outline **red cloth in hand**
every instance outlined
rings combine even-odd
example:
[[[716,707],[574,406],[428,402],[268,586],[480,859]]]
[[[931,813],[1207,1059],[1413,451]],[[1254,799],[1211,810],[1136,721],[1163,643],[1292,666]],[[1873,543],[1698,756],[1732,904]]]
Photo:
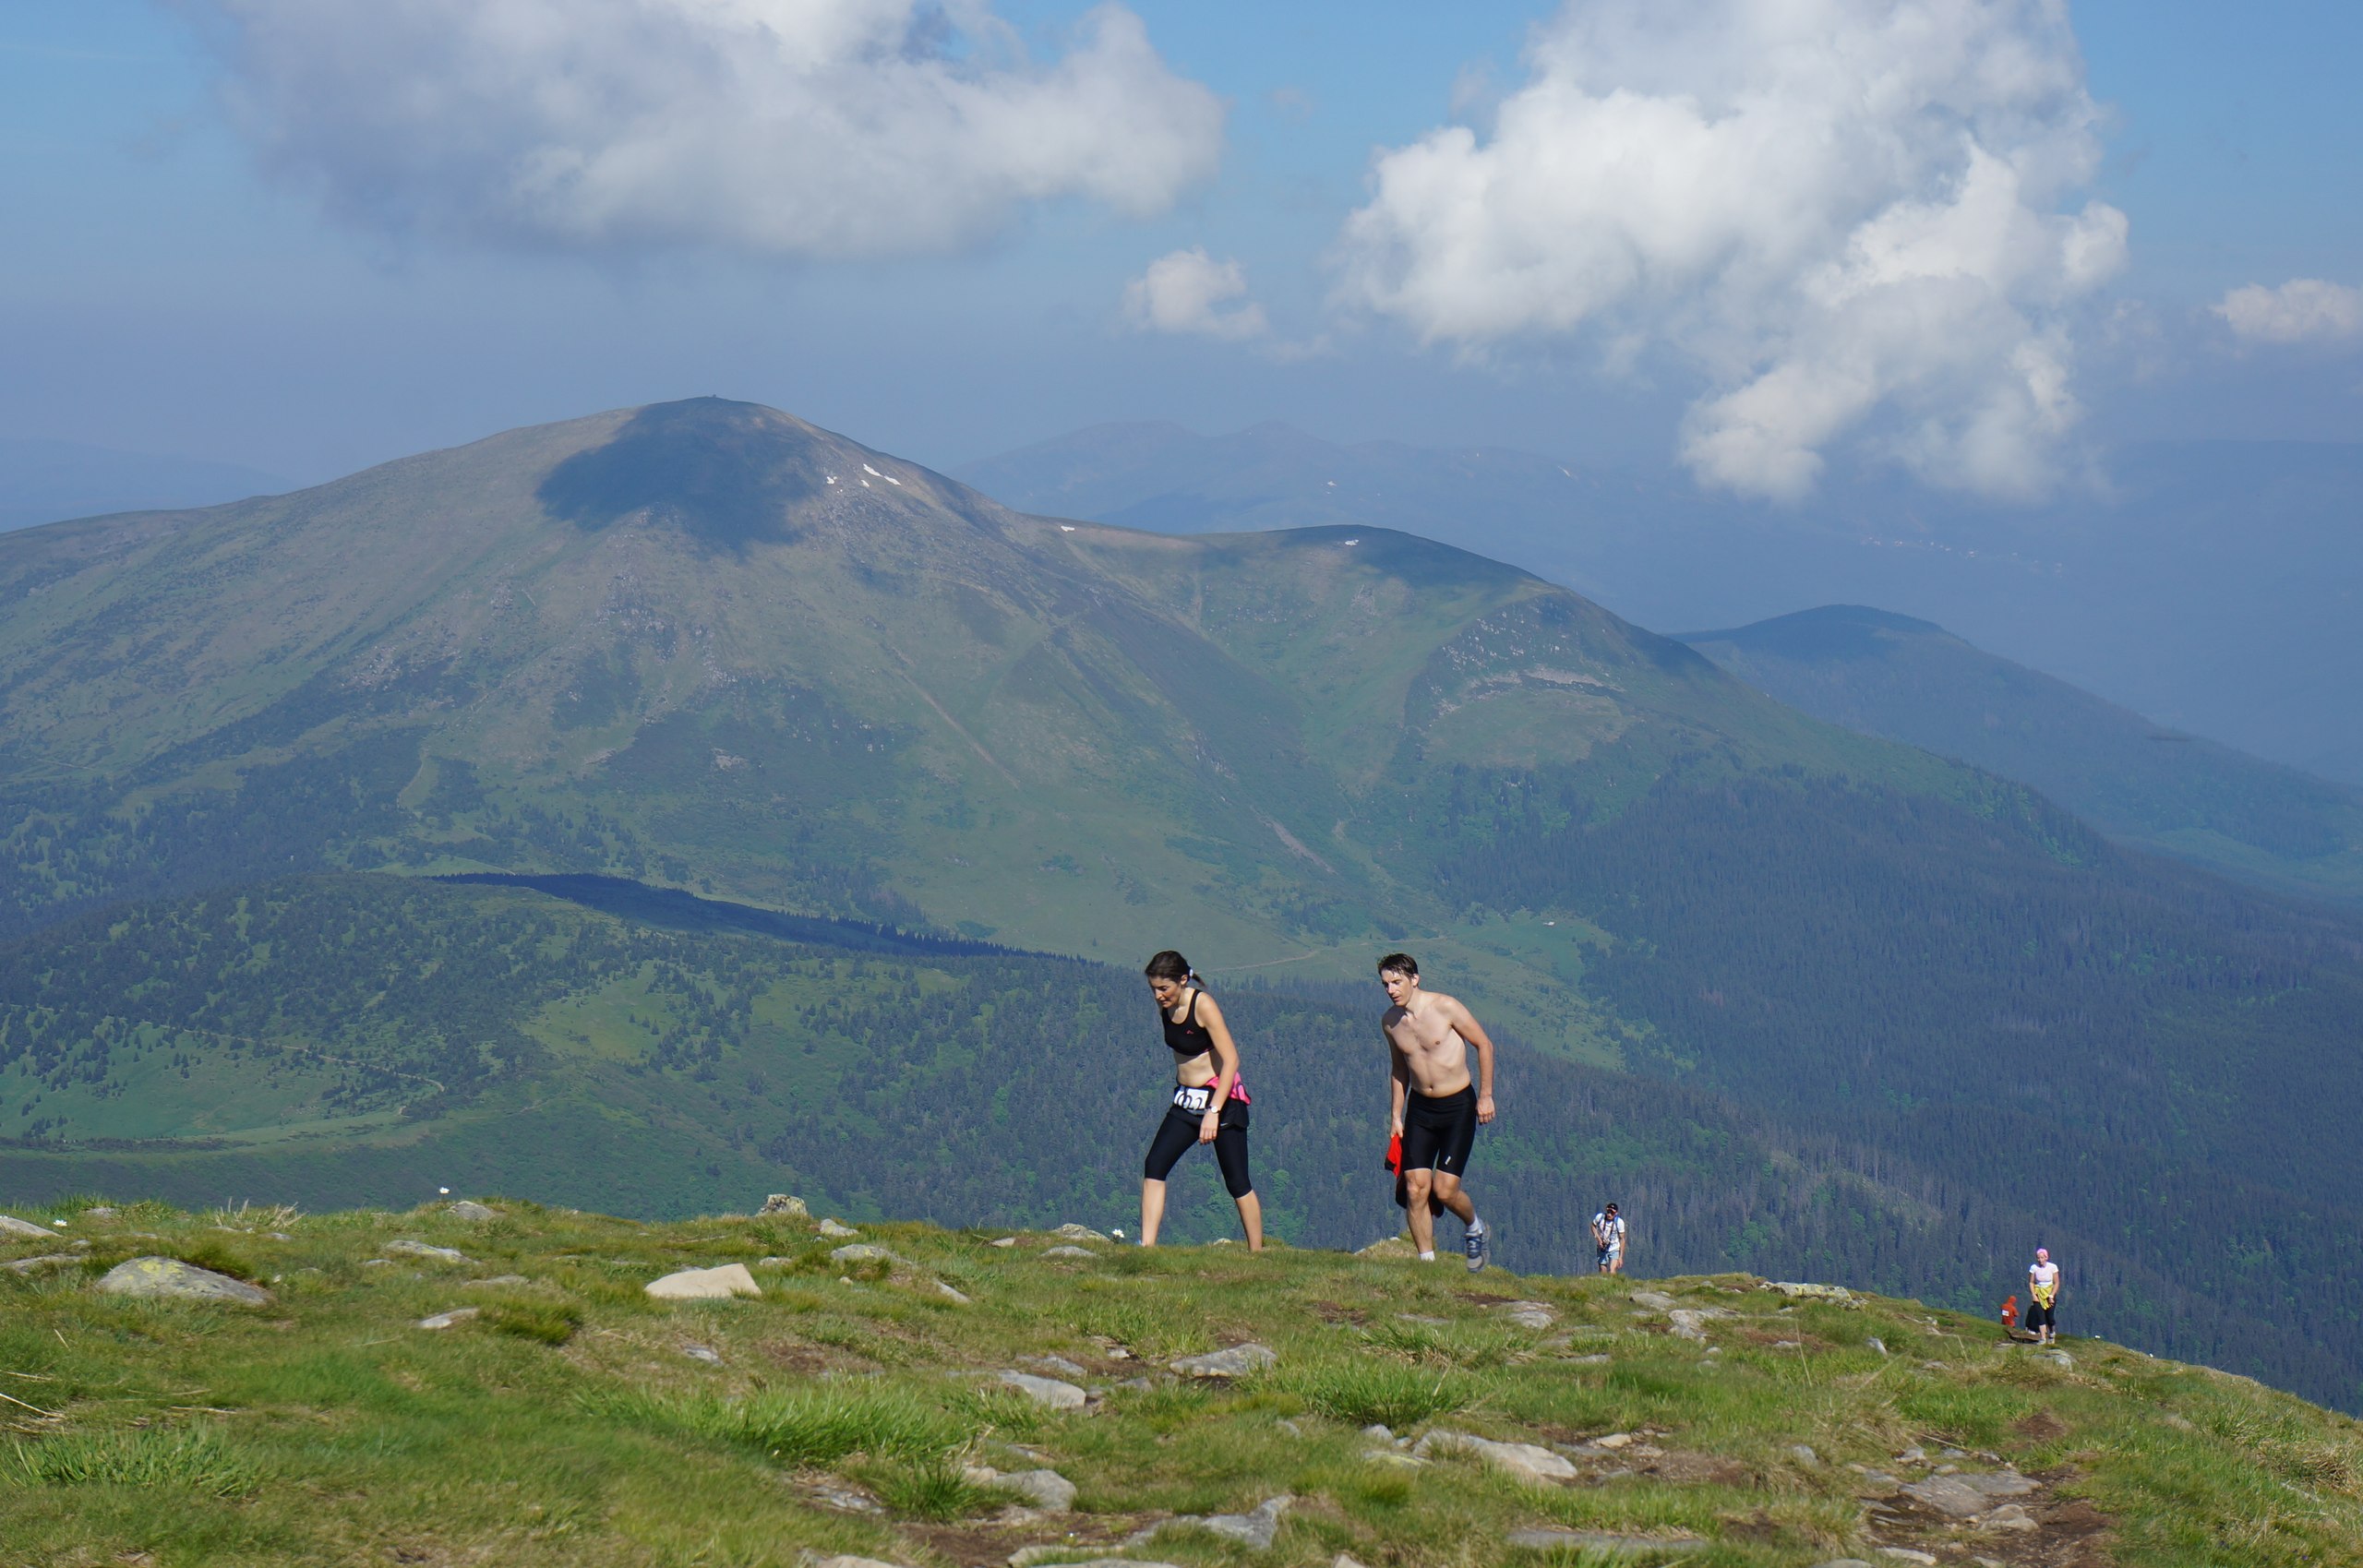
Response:
[[[1385,1162],[1385,1167],[1391,1172],[1399,1172],[1401,1161],[1402,1136],[1399,1132],[1390,1136]]]

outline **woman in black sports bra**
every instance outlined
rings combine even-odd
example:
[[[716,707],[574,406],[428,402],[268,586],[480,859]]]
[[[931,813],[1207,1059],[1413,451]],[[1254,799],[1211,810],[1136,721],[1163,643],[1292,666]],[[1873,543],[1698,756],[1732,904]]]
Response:
[[[1240,1055],[1217,1003],[1198,987],[1194,974],[1182,955],[1170,950],[1157,953],[1144,968],[1158,1008],[1166,1043],[1174,1054],[1176,1081],[1171,1105],[1145,1161],[1140,1245],[1155,1246],[1165,1211],[1168,1174],[1193,1143],[1212,1143],[1226,1187],[1236,1203],[1250,1249],[1264,1249],[1260,1205],[1250,1180],[1246,1139],[1250,1101],[1240,1081]]]

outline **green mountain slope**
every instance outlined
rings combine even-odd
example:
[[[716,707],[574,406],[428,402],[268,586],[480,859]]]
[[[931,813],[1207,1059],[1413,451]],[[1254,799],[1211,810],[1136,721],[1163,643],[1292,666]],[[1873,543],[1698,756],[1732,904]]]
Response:
[[[1643,1280],[1503,1275],[1305,1250],[1121,1249],[1088,1237],[873,1224],[849,1242],[792,1215],[649,1225],[496,1199],[489,1206],[327,1214],[72,1204],[31,1215],[57,1239],[0,1236],[0,1351],[14,1390],[0,1420],[0,1538],[26,1562],[152,1560],[188,1568],[477,1561],[535,1568],[710,1564],[1256,1563],[1318,1568],[1344,1559],[1410,1568],[1619,1562],[1697,1568],[1796,1568],[1844,1560],[2050,1568],[2256,1568],[2352,1562],[2363,1550],[2363,1434],[2354,1422],[2237,1378],[2078,1336],[2045,1354],[2008,1342],[1986,1316],[1737,1274]],[[264,1283],[258,1306],[128,1299],[98,1288],[111,1269],[138,1257],[185,1259]],[[717,1300],[659,1300],[645,1287],[675,1271],[737,1263],[753,1295]],[[1200,1375],[1196,1357],[1253,1345],[1243,1375]]]
[[[943,479],[765,409],[702,400],[517,432],[294,496],[202,512],[97,520],[0,537],[0,886],[15,941],[0,1118],[38,1143],[0,1155],[1,1184],[383,1200],[460,1161],[492,1185],[644,1213],[679,1213],[783,1172],[878,1212],[999,1215],[1009,1193],[1125,1208],[1162,1058],[1141,1041],[1136,963],[1174,944],[1255,1013],[1251,1073],[1280,1075],[1257,1139],[1276,1199],[1309,1234],[1350,1241],[1370,1223],[1371,959],[1405,942],[1517,1047],[1528,1108],[1490,1147],[1532,1256],[1580,1256],[1582,1220],[1614,1181],[1703,1268],[1836,1255],[1862,1280],[1973,1301],[2040,1238],[2073,1246],[2107,1277],[2107,1322],[2145,1347],[2222,1359],[2350,1405],[2363,1378],[2363,1169],[2338,1116],[2362,1098],[2363,927],[2120,851],[2022,786],[1796,713],[1693,653],[1523,572],[1403,534],[1340,527],[1185,539],[1018,515]],[[541,933],[525,895],[421,888],[420,873],[592,873],[1064,955],[854,952],[762,977],[611,924]],[[366,871],[335,904],[261,919],[274,879]],[[331,934],[348,958],[406,967],[316,983]],[[1126,1042],[1082,1095],[1063,1072],[1106,1041]],[[885,1155],[915,1146],[960,1152],[933,1166]]]
[[[1829,606],[1730,630],[1685,634],[1681,639],[1748,683],[1795,708],[1862,733],[1904,741],[2031,784],[2122,842],[2165,853],[2262,885],[2353,901],[2363,900],[2363,792],[2174,732],[2056,679],[1985,652],[1930,623],[1858,606]]]
[[[609,871],[776,905],[947,926],[1019,944],[1125,954],[1176,944],[1218,967],[1449,923],[1432,890],[1373,858],[1372,793],[1447,760],[1505,766],[1586,761],[1628,793],[1686,757],[1740,768],[1792,760],[1943,789],[1944,767],[1803,721],[1687,652],[1514,569],[1404,535],[1325,531],[1187,541],[1019,516],[936,476],[767,410],[704,400],[524,431],[397,463],[313,491],[203,512],[95,520],[0,539],[0,788],[18,805],[6,844],[15,929],[112,899],[325,867]],[[1601,1030],[1505,983],[1527,1030],[1611,1059]],[[1511,976],[1520,962],[1481,949],[1474,961]]]

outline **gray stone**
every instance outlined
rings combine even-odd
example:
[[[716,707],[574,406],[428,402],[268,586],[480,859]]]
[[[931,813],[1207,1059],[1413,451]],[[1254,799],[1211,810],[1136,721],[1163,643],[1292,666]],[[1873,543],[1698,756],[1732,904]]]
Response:
[[[1556,1315],[1547,1304],[1529,1301],[1514,1301],[1501,1306],[1498,1310],[1504,1317],[1518,1326],[1538,1332],[1547,1331],[1555,1324]]]
[[[1708,1338],[1704,1325],[1709,1322],[1730,1315],[1724,1310],[1712,1308],[1688,1309],[1677,1308],[1670,1311],[1671,1331],[1675,1336],[1703,1342]]]
[[[1002,1371],[997,1375],[1000,1382],[1023,1393],[1038,1403],[1053,1409],[1080,1409],[1086,1404],[1087,1396],[1084,1389],[1073,1383],[1014,1371]]]
[[[52,1239],[54,1232],[52,1228],[40,1226],[6,1215],[0,1215],[0,1236],[48,1239]]]
[[[1359,1435],[1384,1442],[1393,1442],[1395,1435],[1391,1430],[1383,1424],[1374,1424],[1361,1429]]]
[[[1409,1258],[1415,1255],[1414,1248],[1401,1235],[1383,1239],[1357,1251],[1354,1256],[1368,1259],[1388,1259]]]
[[[397,1239],[384,1244],[382,1251],[390,1254],[456,1263],[466,1263],[474,1262],[457,1250],[432,1246],[419,1241],[408,1239]]]
[[[1092,1259],[1098,1255],[1083,1248],[1071,1245],[1062,1245],[1048,1249],[1040,1255],[1046,1259]]]
[[[1087,1369],[1064,1358],[1054,1355],[1040,1355],[1023,1359],[1030,1365],[1042,1367],[1069,1378],[1081,1378],[1089,1375]]]
[[[1866,1346],[1884,1357],[1889,1355],[1888,1347],[1882,1339],[1877,1336],[1869,1336],[1865,1342]]]
[[[1280,1519],[1294,1500],[1291,1496],[1285,1494],[1265,1501],[1250,1514],[1200,1516],[1192,1522],[1218,1536],[1240,1543],[1253,1550],[1267,1550],[1273,1545]]]
[[[1816,1568],[1873,1568],[1873,1565],[1864,1560],[1853,1558],[1827,1560],[1814,1566]]]
[[[485,1204],[469,1200],[459,1200],[449,1205],[447,1211],[452,1217],[472,1223],[484,1223],[500,1218],[498,1211]]]
[[[970,1298],[947,1283],[940,1280],[934,1282],[934,1288],[940,1296],[957,1305],[965,1306],[972,1304]]]
[[[1576,1479],[1580,1472],[1564,1456],[1535,1444],[1497,1442],[1454,1431],[1434,1431],[1421,1438],[1411,1452],[1415,1457],[1425,1458],[1435,1453],[1468,1452],[1484,1463],[1529,1484],[1541,1484]]]
[[[990,1241],[989,1246],[1000,1249],[1007,1249],[1014,1248],[1016,1244],[1016,1237],[1005,1237]]]
[[[1878,1555],[1892,1561],[1919,1565],[1919,1568],[1934,1568],[1940,1561],[1931,1553],[1908,1548],[1884,1547],[1877,1549]]]
[[[1855,1305],[1855,1299],[1849,1289],[1838,1286],[1801,1282],[1767,1282],[1765,1287],[1793,1299],[1807,1299],[1825,1300],[1849,1305]]]
[[[707,1346],[693,1343],[681,1346],[682,1353],[689,1358],[710,1365],[720,1366],[724,1364],[724,1359],[720,1353]]]
[[[1604,1353],[1595,1353],[1566,1358],[1567,1364],[1577,1366],[1596,1366],[1612,1364],[1613,1357]]]
[[[1273,1366],[1278,1360],[1275,1352],[1260,1344],[1247,1343],[1207,1354],[1182,1359],[1170,1363],[1173,1371],[1190,1377],[1211,1379],[1230,1379],[1248,1375]]]
[[[1067,1240],[1106,1242],[1110,1239],[1108,1236],[1081,1225],[1070,1222],[1060,1226],[1050,1233]]]
[[[1635,1304],[1649,1310],[1660,1311],[1669,1311],[1676,1306],[1674,1299],[1661,1292],[1648,1290],[1638,1290],[1631,1293],[1630,1299]]]
[[[526,1287],[532,1283],[527,1277],[520,1275],[510,1274],[463,1282],[460,1287],[465,1289],[501,1288]]]
[[[850,1243],[833,1250],[828,1256],[832,1261],[843,1264],[873,1262],[880,1262],[891,1264],[902,1264],[905,1261],[888,1249],[870,1243]]]
[[[250,1284],[171,1258],[150,1256],[131,1259],[109,1271],[98,1283],[97,1288],[104,1293],[135,1297],[222,1301],[259,1307],[272,1303],[270,1293]]]
[[[1985,1493],[1958,1476],[1937,1476],[1923,1481],[1904,1485],[1901,1490],[1925,1504],[1954,1517],[1966,1518],[1984,1512],[1990,1504]]]
[[[437,1331],[448,1329],[479,1315],[479,1309],[473,1307],[462,1307],[450,1310],[419,1320],[415,1326],[423,1330]]]
[[[2039,1490],[2042,1484],[2012,1471],[1994,1474],[1962,1474],[1958,1478],[1988,1497],[2009,1497],[2021,1496]]]
[[[2072,1369],[2076,1364],[2072,1356],[2063,1350],[2047,1350],[2041,1353],[2041,1359],[2048,1359],[2063,1369]]]
[[[42,1255],[10,1263],[0,1267],[21,1276],[27,1276],[78,1263],[81,1261],[78,1254],[69,1252]]]
[[[770,1194],[758,1212],[758,1217],[781,1217],[810,1218],[808,1206],[800,1197],[782,1194]]]
[[[740,1296],[761,1296],[761,1288],[744,1264],[735,1263],[714,1267],[677,1271],[649,1283],[643,1289],[652,1298],[670,1300],[719,1299]]]
[[[834,1218],[823,1218],[818,1225],[819,1233],[825,1238],[848,1238],[861,1234],[857,1228],[843,1224]]]
[[[2040,1524],[2023,1506],[2016,1503],[2008,1503],[1995,1509],[1980,1520],[1980,1526],[1985,1528],[2029,1532],[2040,1530]]]
[[[1027,1498],[1037,1509],[1048,1513],[1063,1513],[1071,1510],[1079,1489],[1051,1468],[1038,1468],[1014,1473],[1001,1473],[989,1466],[968,1466],[963,1475],[974,1484],[988,1485],[1014,1491]]]
[[[1809,1468],[1818,1467],[1821,1462],[1817,1453],[1811,1446],[1805,1444],[1793,1444],[1789,1450],[1791,1456],[1799,1464]]]
[[[1697,1537],[1665,1538],[1626,1536],[1607,1532],[1546,1528],[1533,1528],[1512,1531],[1506,1538],[1509,1544],[1531,1550],[1579,1551],[1604,1556],[1621,1556],[1700,1544]]]
[[[104,1220],[114,1218],[118,1212],[113,1207],[104,1205],[95,1205],[82,1211],[82,1216],[86,1218]]]

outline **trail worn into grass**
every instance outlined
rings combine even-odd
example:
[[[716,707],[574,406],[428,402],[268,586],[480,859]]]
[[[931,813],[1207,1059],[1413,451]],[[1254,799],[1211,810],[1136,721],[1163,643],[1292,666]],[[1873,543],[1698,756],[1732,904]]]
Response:
[[[1325,1568],[1342,1552],[1376,1568],[1613,1562],[1796,1568],[1843,1559],[2058,1568],[2363,1562],[2363,1430],[2353,1421],[2240,1379],[2073,1338],[2059,1359],[2002,1342],[1993,1326],[1897,1299],[1793,1298],[1746,1275],[1651,1281],[1525,1277],[1288,1249],[1129,1249],[1042,1234],[999,1239],[912,1224],[865,1227],[862,1257],[805,1219],[723,1217],[651,1226],[495,1200],[499,1217],[472,1223],[448,1212],[187,1215],[154,1205],[24,1211],[50,1235],[0,1237],[0,1564],[445,1564],[781,1568],[842,1552],[922,1568],[1092,1560]],[[94,1287],[108,1267],[136,1256],[175,1256],[266,1287],[263,1308],[110,1297]],[[660,1302],[643,1287],[678,1269],[744,1263],[762,1287],[755,1299]],[[1275,1351],[1271,1366],[1230,1380],[1182,1376],[1172,1362],[1245,1343]],[[1267,1548],[1252,1544],[1256,1508],[1281,1497]],[[69,1262],[18,1273],[8,1263],[61,1254]]]

